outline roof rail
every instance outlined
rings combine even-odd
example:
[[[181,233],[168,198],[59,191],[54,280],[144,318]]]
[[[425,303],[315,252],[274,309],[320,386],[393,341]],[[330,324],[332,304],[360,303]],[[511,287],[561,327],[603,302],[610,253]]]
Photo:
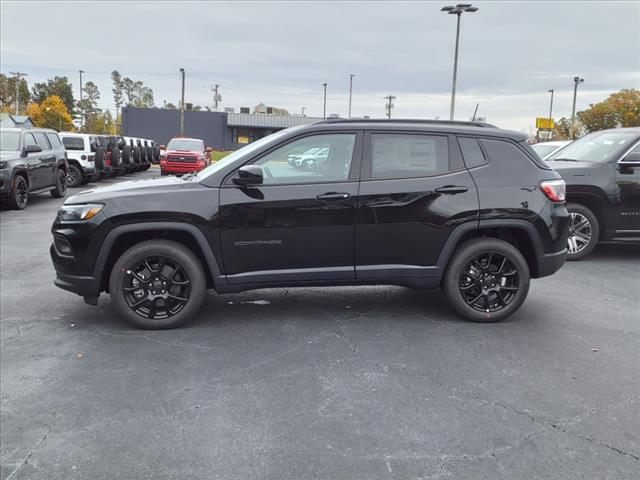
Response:
[[[359,118],[352,118],[348,119],[344,118],[330,118],[315,123],[320,124],[345,123],[416,123],[449,125],[472,126],[490,128],[499,128],[494,125],[487,123],[467,121],[424,119],[387,119],[377,118],[373,119]]]

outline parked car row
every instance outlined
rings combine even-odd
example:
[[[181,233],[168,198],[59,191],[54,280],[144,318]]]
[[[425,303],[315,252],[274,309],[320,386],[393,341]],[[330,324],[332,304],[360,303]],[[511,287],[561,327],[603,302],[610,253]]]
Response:
[[[67,180],[69,186],[74,187],[104,178],[118,176],[137,171],[148,169],[152,163],[159,163],[160,149],[156,142],[151,140],[131,137],[98,135],[67,132],[59,134],[67,151],[69,168]]]
[[[32,128],[28,129],[9,128],[1,130],[0,189],[0,199],[13,209],[24,209],[31,195],[49,191],[56,198],[65,197],[67,187],[75,187],[104,178],[117,176],[148,169],[152,163],[160,163],[160,147],[155,141],[141,138],[65,132],[59,133],[50,129]]]

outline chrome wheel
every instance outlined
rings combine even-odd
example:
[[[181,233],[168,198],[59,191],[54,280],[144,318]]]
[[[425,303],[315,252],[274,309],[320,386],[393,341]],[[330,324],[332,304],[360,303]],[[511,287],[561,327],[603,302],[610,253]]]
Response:
[[[127,305],[137,314],[145,318],[155,320],[164,319],[174,316],[184,309],[189,301],[191,293],[191,282],[186,272],[182,266],[170,258],[162,256],[153,256],[139,261],[130,268],[124,272],[123,292]]]
[[[473,309],[482,312],[497,312],[507,307],[514,299],[519,289],[519,275],[515,263],[503,254],[495,252],[488,252],[476,256],[468,262],[459,277],[458,286],[463,299]]]
[[[593,233],[592,226],[588,218],[580,213],[572,212],[570,214],[570,219],[568,241],[568,251],[570,255],[579,253],[587,247],[591,241]]]

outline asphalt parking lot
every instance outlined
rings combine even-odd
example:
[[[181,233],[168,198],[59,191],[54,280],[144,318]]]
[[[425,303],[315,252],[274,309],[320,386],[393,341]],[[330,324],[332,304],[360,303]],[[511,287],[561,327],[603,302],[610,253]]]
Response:
[[[120,320],[107,297],[101,297],[99,307],[86,306],[81,298],[53,287],[54,272],[49,259],[50,225],[61,201],[39,194],[23,212],[0,211],[1,277],[0,303],[1,479],[374,479],[638,479],[640,459],[640,248],[632,246],[601,246],[585,261],[568,264],[553,277],[533,281],[528,299],[518,313],[502,324],[475,324],[460,320],[445,306],[438,291],[423,292],[397,287],[367,287],[261,290],[232,295],[210,295],[199,315],[181,329],[155,332],[137,330]],[[140,179],[157,174],[155,170],[130,176]]]

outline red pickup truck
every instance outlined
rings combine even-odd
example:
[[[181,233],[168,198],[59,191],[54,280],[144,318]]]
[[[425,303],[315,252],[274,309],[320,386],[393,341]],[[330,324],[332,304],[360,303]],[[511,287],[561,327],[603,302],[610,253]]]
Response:
[[[166,146],[160,145],[160,163],[161,175],[176,174],[183,174],[200,171],[210,164],[210,154],[212,150],[210,147],[205,147],[202,139],[177,137],[170,140]]]

